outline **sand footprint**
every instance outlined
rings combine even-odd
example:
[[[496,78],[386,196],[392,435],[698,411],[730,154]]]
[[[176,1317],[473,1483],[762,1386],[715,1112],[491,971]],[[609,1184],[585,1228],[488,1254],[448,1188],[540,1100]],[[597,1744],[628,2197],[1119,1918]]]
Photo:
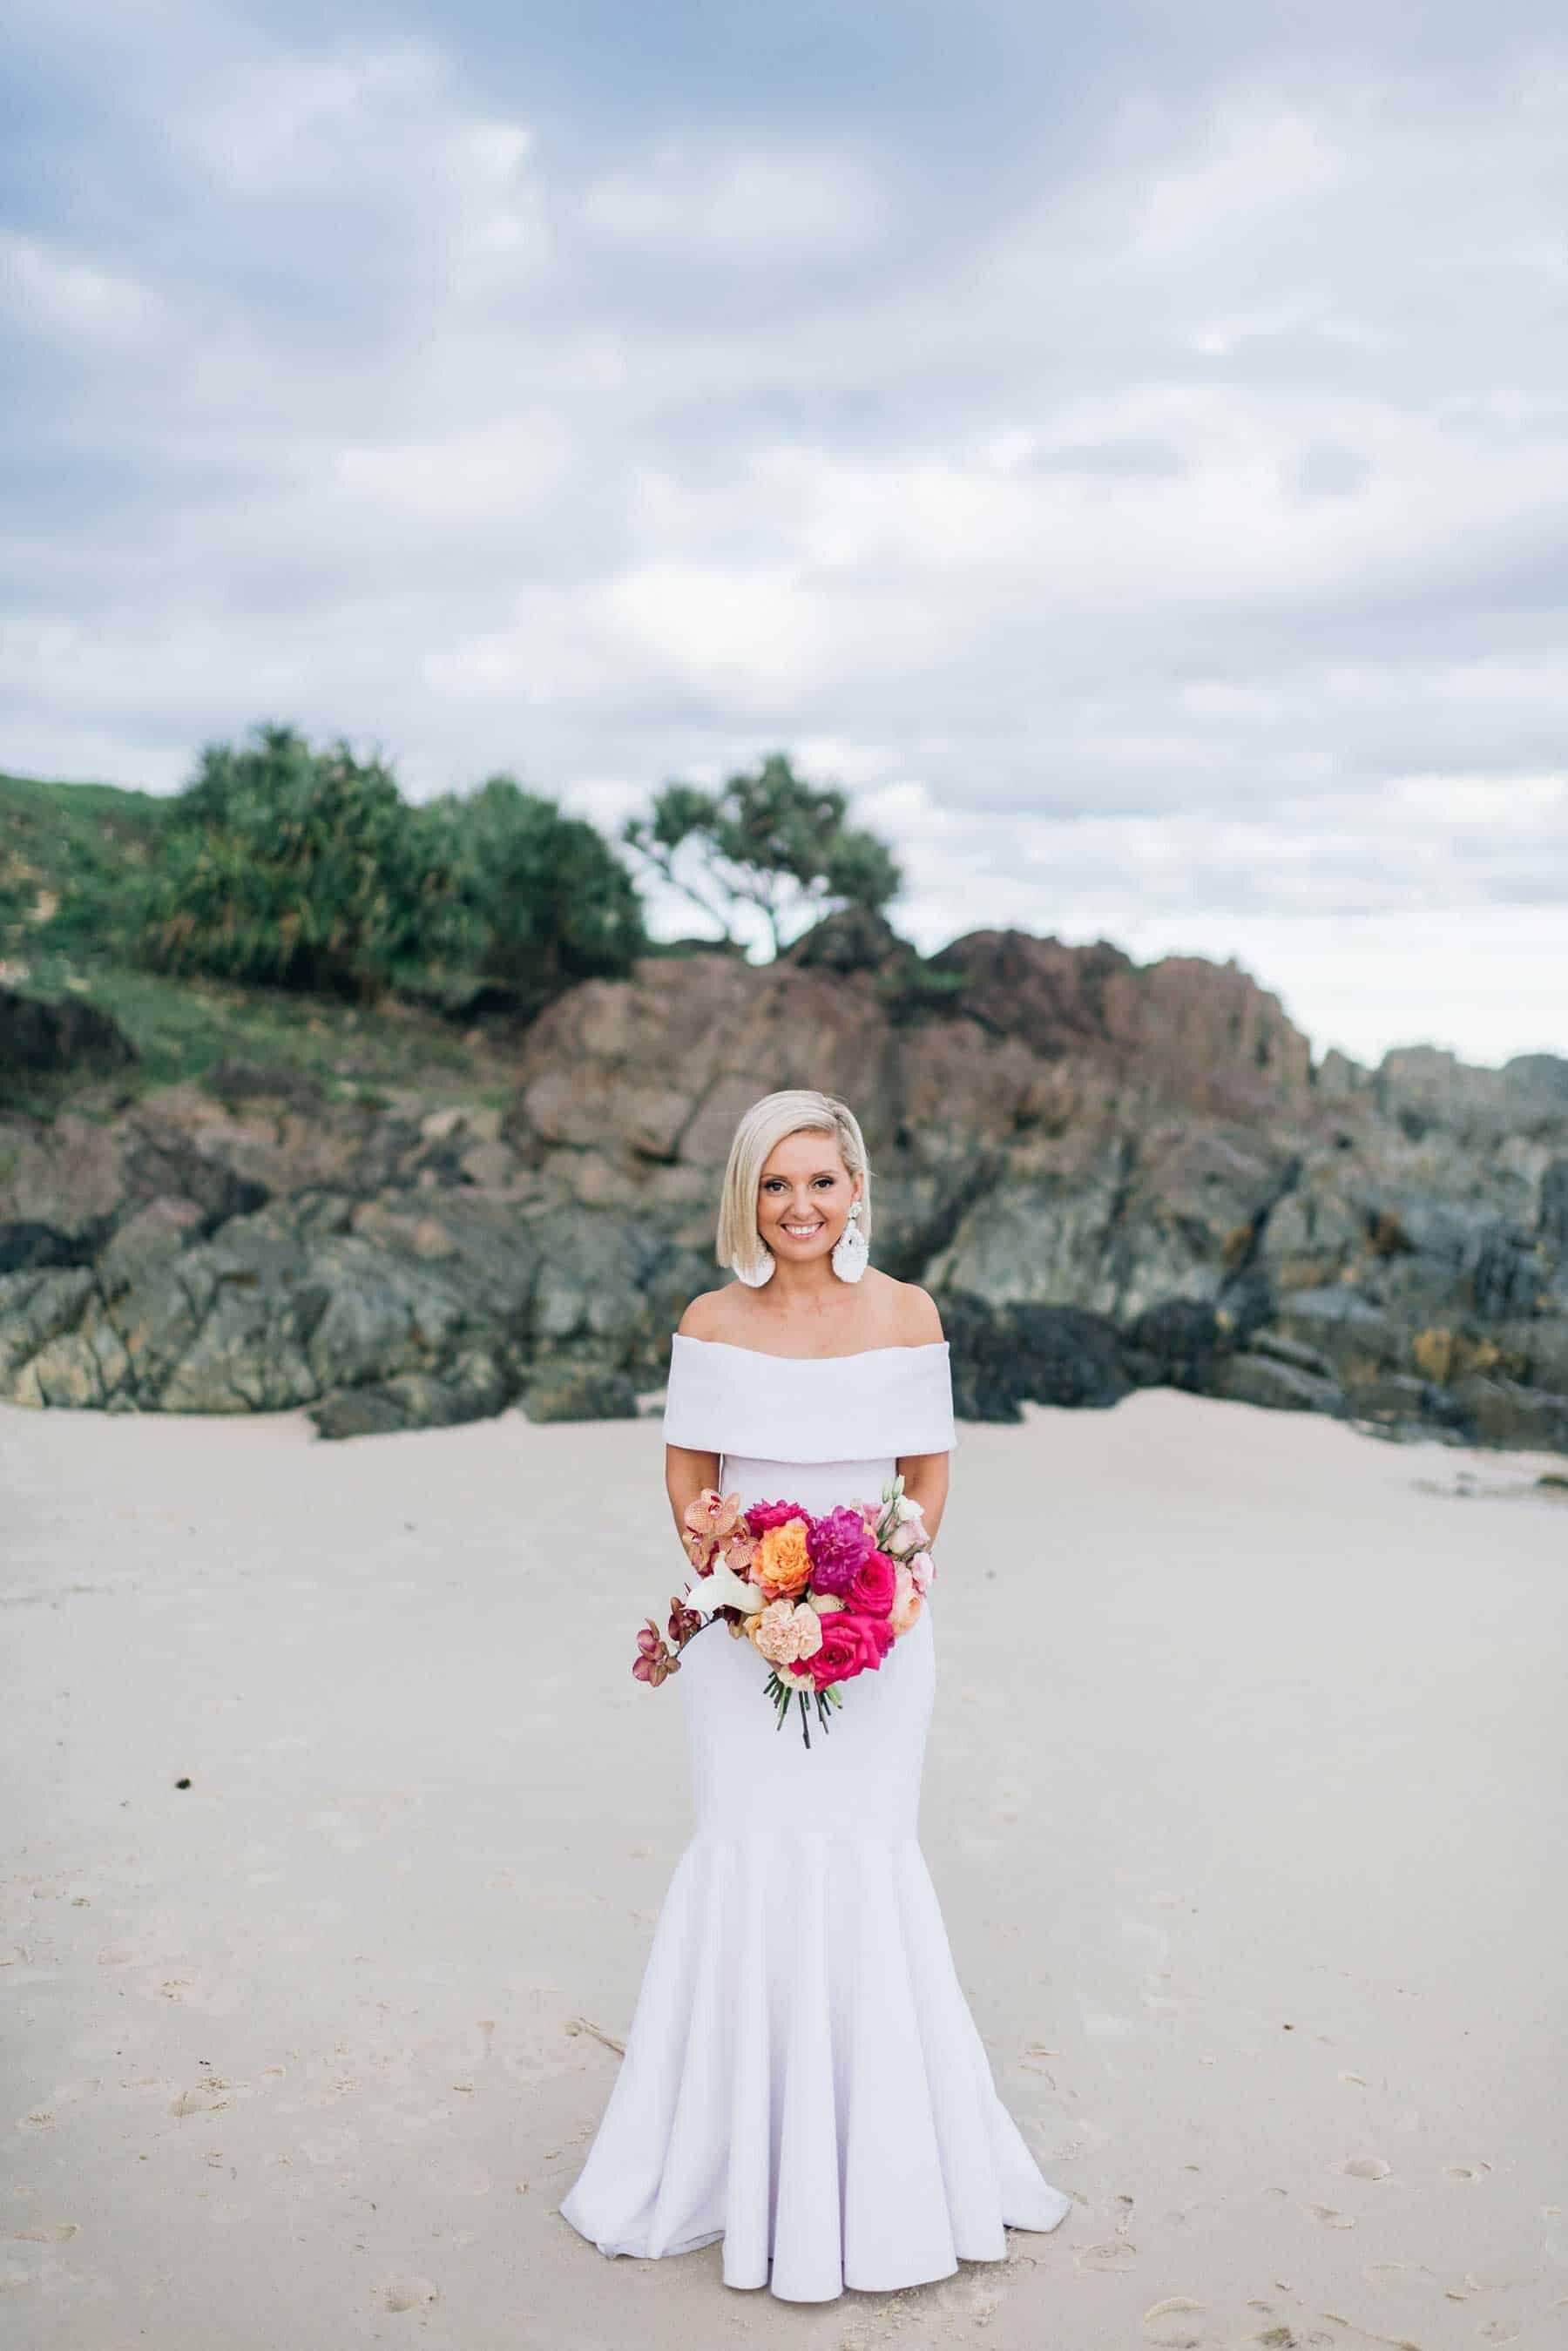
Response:
[[[1136,2249],[1124,2238],[1113,2241],[1103,2241],[1080,2249],[1074,2255],[1077,2267],[1100,2272],[1116,2272],[1127,2268],[1136,2257]]]
[[[374,2291],[382,2306],[390,2313],[400,2314],[433,2304],[440,2299],[440,2290],[434,2283],[422,2277],[408,2277],[387,2282]]]
[[[1304,2209],[1322,2226],[1336,2229],[1351,2229],[1356,2225],[1354,2219],[1341,2212],[1334,2208],[1310,2202]]]
[[[1338,2168],[1347,2176],[1368,2180],[1380,2180],[1390,2176],[1392,2167],[1385,2158],[1364,2156],[1345,2158]]]
[[[585,2032],[621,2056],[625,2054],[625,2043],[587,2018],[579,2016],[563,2021],[563,2029],[568,2035],[578,2036]]]
[[[1207,2317],[1207,2305],[1190,2298],[1178,2295],[1166,2298],[1150,2306],[1143,2314],[1142,2326],[1150,2342],[1166,2347],[1166,2351],[1201,2351],[1207,2338],[1204,2323]]]
[[[169,2113],[178,2120],[193,2115],[221,2111],[232,2105],[235,2100],[227,2094],[229,2085],[214,2079],[211,2082],[204,2082],[177,2095],[169,2106]]]

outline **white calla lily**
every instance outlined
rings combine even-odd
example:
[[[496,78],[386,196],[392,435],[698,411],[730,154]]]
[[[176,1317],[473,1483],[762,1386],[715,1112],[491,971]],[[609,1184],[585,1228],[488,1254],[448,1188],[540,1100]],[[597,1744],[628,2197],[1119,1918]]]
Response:
[[[748,1615],[758,1614],[766,1604],[764,1595],[757,1585],[738,1576],[722,1561],[717,1561],[709,1574],[697,1577],[686,1596],[686,1604],[710,1614],[720,1607],[733,1607]]]

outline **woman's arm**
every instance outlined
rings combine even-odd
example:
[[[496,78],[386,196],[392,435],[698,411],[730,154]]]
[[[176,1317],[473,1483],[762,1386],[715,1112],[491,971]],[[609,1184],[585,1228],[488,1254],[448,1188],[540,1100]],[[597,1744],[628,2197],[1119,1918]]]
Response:
[[[904,1479],[904,1493],[920,1505],[927,1532],[935,1542],[949,1489],[949,1458],[946,1452],[901,1457],[895,1465]],[[899,1343],[909,1345],[925,1345],[940,1343],[945,1336],[938,1309],[927,1292],[915,1284],[901,1284],[900,1289]]]
[[[677,1531],[685,1542],[685,1511],[705,1489],[717,1489],[721,1459],[717,1452],[700,1451],[671,1445],[666,1447],[666,1489]]]
[[[920,1505],[926,1531],[935,1543],[946,1505],[949,1486],[949,1455],[946,1452],[898,1458],[896,1468],[904,1479],[904,1491],[908,1498]]]
[[[676,1527],[685,1547],[685,1511],[705,1489],[717,1489],[721,1465],[719,1453],[670,1445],[666,1447],[666,1489]],[[723,1301],[722,1290],[700,1294],[689,1302],[676,1325],[679,1335],[704,1340],[717,1338],[717,1312]]]

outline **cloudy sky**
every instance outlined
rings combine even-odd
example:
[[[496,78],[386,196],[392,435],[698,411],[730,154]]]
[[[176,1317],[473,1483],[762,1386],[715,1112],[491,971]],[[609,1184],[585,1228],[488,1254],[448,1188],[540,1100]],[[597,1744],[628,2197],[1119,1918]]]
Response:
[[[1479,1060],[1568,1046],[1568,41],[1555,0],[1061,5],[1057,0],[390,0],[227,9],[202,0],[20,0],[4,79],[5,578],[0,595],[0,768],[174,789],[201,745],[271,716],[388,754],[415,796],[504,769],[611,824],[672,775],[708,781],[782,747],[896,844],[909,880],[894,918],[925,946],[991,924],[1239,960],[1281,997],[1321,1052],[1430,1039]]]

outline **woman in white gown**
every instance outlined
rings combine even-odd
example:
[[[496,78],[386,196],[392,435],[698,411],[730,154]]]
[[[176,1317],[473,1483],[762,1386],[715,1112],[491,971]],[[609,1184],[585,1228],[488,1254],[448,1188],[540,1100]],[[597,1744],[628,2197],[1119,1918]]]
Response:
[[[881,1666],[843,1684],[843,1702],[805,1746],[794,1710],[781,1729],[763,1689],[769,1669],[750,1641],[706,1627],[679,1659],[694,1782],[695,1823],[662,1906],[621,2069],[584,2167],[559,2210],[602,2253],[658,2257],[722,2240],[724,2282],[795,2301],[828,2301],[848,2288],[888,2291],[951,2275],[960,2261],[1005,2259],[1007,2226],[1052,2231],[1071,2204],[1044,2179],[996,2091],[986,2053],[956,1976],[937,1899],[917,1839],[917,1806],[936,1663],[931,1597]],[[677,1524],[705,1486],[752,1501],[791,1500],[813,1514],[877,1498],[897,1468],[936,1536],[955,1441],[947,1347],[927,1294],[865,1267],[871,1176],[858,1123],[833,1097],[791,1091],[758,1102],[737,1128],[720,1207],[719,1258],[740,1280],[693,1302],[674,1340],[664,1421],[670,1501]]]

